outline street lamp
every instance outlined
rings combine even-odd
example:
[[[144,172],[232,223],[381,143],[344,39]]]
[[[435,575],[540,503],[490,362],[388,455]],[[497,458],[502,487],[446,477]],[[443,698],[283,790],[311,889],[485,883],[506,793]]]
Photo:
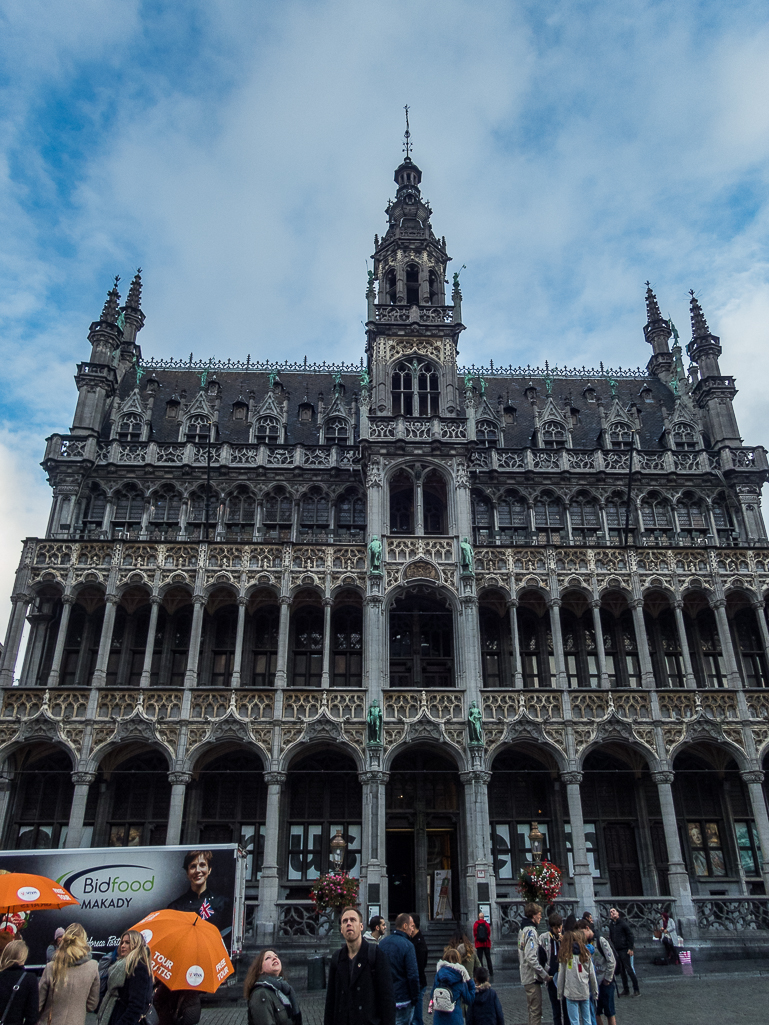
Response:
[[[531,831],[528,837],[533,860],[536,865],[540,864],[543,852],[543,842],[545,838],[541,831],[538,828],[538,824],[533,821]]]
[[[330,859],[332,868],[338,871],[341,870],[344,858],[344,853],[347,845],[342,835],[342,830],[338,827],[335,835],[331,840],[330,845],[331,855]]]

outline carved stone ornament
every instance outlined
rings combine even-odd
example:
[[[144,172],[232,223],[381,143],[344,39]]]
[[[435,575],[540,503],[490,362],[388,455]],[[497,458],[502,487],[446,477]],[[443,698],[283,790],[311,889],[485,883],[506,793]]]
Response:
[[[579,785],[582,783],[584,774],[580,771],[568,771],[560,773],[560,781],[567,785]]]
[[[221,742],[226,740],[240,742],[250,745],[254,743],[253,737],[246,721],[242,718],[230,707],[221,718],[212,723],[206,738],[207,742],[215,741]]]
[[[192,773],[186,772],[172,772],[168,774],[168,781],[173,786],[180,785],[187,786],[193,779]]]
[[[432,718],[427,710],[423,708],[417,718],[408,723],[403,738],[406,743],[425,739],[440,742],[445,740],[444,730],[442,723]]]
[[[507,742],[523,739],[530,739],[537,743],[545,742],[545,737],[542,723],[532,718],[526,710],[518,715],[515,719],[507,724],[504,730],[503,736],[503,740]]]
[[[491,782],[492,774],[490,771],[482,769],[473,769],[468,771],[460,772],[459,777],[461,783],[466,786],[476,784],[487,786]]]
[[[279,771],[270,771],[264,773],[264,782],[269,786],[284,786],[287,780],[287,773]]]
[[[140,740],[150,744],[158,742],[154,721],[147,717],[142,708],[136,708],[132,714],[125,719],[118,721],[112,739],[118,742],[130,739]]]
[[[617,715],[616,711],[613,710],[602,722],[597,725],[596,734],[596,740],[603,742],[611,740],[623,740],[627,742],[631,742],[635,740],[632,727],[628,722],[623,720]]]
[[[58,722],[51,717],[47,710],[43,708],[35,715],[21,723],[18,732],[18,740],[44,739],[52,741],[62,741],[58,726]]]
[[[665,784],[672,785],[676,774],[671,770],[659,770],[650,772],[650,778],[655,784],[660,785]]]
[[[339,742],[345,739],[341,723],[330,716],[328,711],[324,706],[315,718],[307,722],[300,741],[305,743],[320,739],[327,739]]]
[[[379,770],[367,770],[358,773],[359,782],[363,785],[372,784],[385,785],[389,780],[390,773]]]
[[[710,740],[717,742],[723,742],[724,738],[722,727],[700,711],[694,719],[687,723],[685,736],[688,743],[699,739]]]
[[[368,466],[366,472],[366,488],[381,488],[382,484],[382,475],[381,466],[378,460],[373,460]]]
[[[744,770],[740,771],[740,777],[745,783],[752,784],[760,784],[764,783],[765,773],[759,769],[755,770]]]
[[[441,577],[436,566],[426,560],[422,559],[407,564],[403,572],[403,579],[408,580],[420,578],[424,578],[439,581]]]
[[[71,778],[74,786],[89,786],[93,784],[97,778],[97,774],[93,772],[81,771],[72,772]]]

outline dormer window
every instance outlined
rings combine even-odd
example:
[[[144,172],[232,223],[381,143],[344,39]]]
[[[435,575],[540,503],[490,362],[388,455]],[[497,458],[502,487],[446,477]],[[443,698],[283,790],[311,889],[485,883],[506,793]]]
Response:
[[[591,387],[587,387],[583,392],[585,400],[589,403],[596,403],[596,394],[595,390]]]
[[[262,417],[257,423],[255,429],[255,440],[257,444],[278,444],[280,435],[280,425],[278,421],[275,417]]]
[[[516,420],[516,409],[511,406],[505,406],[503,412],[504,421],[505,425],[511,425],[515,424]]]
[[[334,417],[328,421],[324,426],[324,437],[326,444],[346,445],[348,443],[349,431],[349,427],[348,423],[345,419],[338,417]]]
[[[402,362],[396,365],[392,378],[392,415],[415,416],[439,415],[439,376],[434,366],[429,362],[418,363],[415,359],[412,364]]]
[[[420,278],[419,267],[413,263],[406,266],[406,301],[407,305],[419,305],[419,288]]]
[[[476,438],[479,445],[483,447],[496,447],[498,439],[498,427],[492,420],[478,420],[476,427]]]
[[[175,400],[171,400],[166,403],[166,407],[165,418],[171,420],[178,420],[180,405],[179,401]]]
[[[233,405],[232,416],[233,420],[244,422],[246,419],[248,407],[244,402],[237,402]]]
[[[298,415],[299,421],[303,423],[311,423],[313,418],[313,406],[309,403],[304,403],[299,406]]]
[[[557,449],[566,447],[566,431],[564,426],[557,422],[550,421],[545,423],[541,429],[541,443],[543,448],[550,449]]]
[[[209,439],[209,435],[211,432],[211,425],[209,419],[203,416],[197,415],[189,418],[186,425],[185,441],[195,443],[206,443]]]
[[[674,448],[679,451],[695,451],[698,447],[697,433],[692,425],[680,423],[674,426],[672,434]]]
[[[137,413],[132,413],[124,417],[119,421],[118,432],[118,437],[120,441],[137,442],[141,440],[143,425],[143,418]]]
[[[613,450],[629,450],[632,446],[632,431],[629,426],[622,424],[616,424],[611,427],[609,434],[610,445]]]
[[[641,390],[640,395],[642,402],[647,403],[653,403],[654,399],[653,393],[650,388],[646,387]]]
[[[570,412],[571,423],[573,427],[579,426],[580,421],[580,412],[577,408],[571,407]]]
[[[524,390],[524,394],[528,401],[533,405],[535,405],[537,401],[537,389],[533,386],[531,386]]]

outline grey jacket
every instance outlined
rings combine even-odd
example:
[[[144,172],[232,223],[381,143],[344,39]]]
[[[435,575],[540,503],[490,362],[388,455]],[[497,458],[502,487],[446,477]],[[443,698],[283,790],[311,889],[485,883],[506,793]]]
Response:
[[[97,962],[89,956],[69,966],[63,981],[54,986],[52,980],[52,961],[46,965],[39,983],[39,996],[40,1018],[48,1024],[48,1015],[50,1011],[50,1025],[85,1025],[86,1011],[93,1012],[99,1004],[100,986]]]
[[[598,935],[594,937],[593,943],[595,948],[593,959],[596,977],[598,983],[611,983],[614,977],[616,966],[616,959],[609,942],[606,937]]]
[[[560,961],[557,979],[557,994],[559,999],[563,998],[574,1001],[583,1001],[592,997],[597,999],[598,991],[598,986],[592,959],[588,958],[587,964],[581,962],[578,954],[573,954],[567,962]]]
[[[521,984],[525,986],[538,982],[543,983],[547,982],[548,974],[545,968],[539,963],[538,954],[538,936],[536,927],[529,918],[522,919],[518,937],[518,956]]]

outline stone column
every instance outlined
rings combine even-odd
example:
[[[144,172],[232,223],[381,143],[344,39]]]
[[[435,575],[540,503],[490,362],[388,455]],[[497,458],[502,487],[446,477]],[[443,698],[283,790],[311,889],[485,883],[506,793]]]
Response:
[[[285,688],[287,684],[287,670],[289,635],[291,596],[281,595],[279,599],[280,609],[279,629],[275,684],[275,688]]]
[[[478,600],[475,594],[465,594],[460,597],[461,614],[458,620],[458,646],[463,654],[463,672],[467,703],[466,712],[471,700],[481,704],[481,695],[482,675],[480,634],[478,612]]]
[[[278,862],[280,819],[280,805],[281,791],[287,779],[286,772],[264,772],[264,780],[267,786],[265,837],[262,873],[260,879],[257,929],[259,945],[271,942],[276,936],[279,910],[277,904],[279,893],[279,867]]]
[[[769,672],[769,626],[768,628],[765,612],[765,601],[758,599],[751,604],[755,612],[758,624],[766,666]]]
[[[151,674],[159,610],[162,604],[162,599],[157,595],[152,595],[150,599],[151,610],[142,671],[140,681],[140,687],[145,688],[149,687],[151,683]]]
[[[184,805],[187,785],[192,781],[192,774],[187,772],[170,772],[168,777],[171,788],[171,795],[169,809],[167,830],[165,843],[170,846],[177,845],[181,842],[181,835]]]
[[[357,774],[362,787],[363,812],[361,866],[361,885],[360,902],[365,912],[364,919],[369,917],[368,908],[372,905],[379,905],[379,913],[386,917],[388,913],[388,900],[385,838],[385,814],[386,810],[385,787],[390,774],[378,769],[370,769]]]
[[[23,631],[26,613],[26,608],[32,600],[31,596],[23,593],[17,593],[12,596],[11,600],[13,607],[7,629],[0,673],[0,686],[11,686],[13,682],[15,669]]]
[[[765,773],[760,769],[752,769],[750,770],[741,770],[740,775],[747,786],[750,798],[754,819],[760,842],[763,858],[763,877],[767,893],[769,893],[769,817],[763,787]]]
[[[726,601],[723,597],[709,602],[715,613],[721,647],[726,665],[729,687],[733,689],[740,690],[743,686],[733,645],[726,610]]]
[[[12,791],[12,781],[7,769],[5,769],[0,772],[0,835],[5,835],[6,831],[6,821],[11,799]]]
[[[567,690],[568,680],[566,669],[563,647],[560,614],[560,609],[562,602],[560,598],[552,598],[547,602],[550,613],[550,622],[553,641],[554,655],[556,670],[556,678],[555,685],[558,689]],[[547,652],[543,653],[547,658]]]
[[[574,867],[574,885],[579,908],[586,908],[595,916],[596,912],[593,880],[588,860],[584,831],[584,824],[580,792],[580,786],[584,774],[580,771],[561,772],[560,779],[565,784],[570,821],[572,854]]]
[[[202,634],[203,616],[206,600],[205,595],[195,594],[193,598],[193,616],[190,635],[190,640],[187,665],[184,683],[185,688],[192,688],[196,686],[198,681],[198,667]]]
[[[236,688],[241,686],[241,674],[246,607],[248,603],[248,599],[244,596],[239,596],[237,600],[238,608],[238,614],[234,658],[233,672],[231,680],[231,687]]]
[[[96,773],[92,772],[77,771],[72,773],[74,788],[67,833],[64,848],[80,848],[82,841],[83,825],[90,786],[96,781]]]
[[[611,685],[607,668],[603,634],[600,612],[601,606],[601,600],[597,598],[591,601],[591,605],[596,643],[596,648],[599,668],[600,686],[604,689],[609,689]]]
[[[331,639],[331,613],[333,605],[333,599],[326,597],[322,599],[324,627],[323,627],[322,671],[321,684],[322,688],[328,688],[330,684]]]
[[[383,597],[377,595],[367,595],[364,601],[364,682],[370,703],[377,699],[381,705],[385,668],[388,664],[386,645],[387,636],[386,623],[383,608]]]
[[[655,689],[655,682],[653,668],[650,657],[648,640],[643,613],[643,607],[644,603],[642,598],[637,598],[630,601],[636,637],[641,673],[642,687],[646,689]]]
[[[512,598],[506,602],[509,613],[512,644],[512,666],[514,685],[515,689],[523,689],[523,683],[522,661],[521,657],[517,619],[517,612],[518,602],[517,598]]]
[[[105,599],[106,604],[95,668],[91,685],[95,688],[104,686],[106,682],[106,674],[111,646],[116,610],[119,600],[117,594],[106,594]]]
[[[661,770],[651,772],[651,779],[657,786],[668,857],[668,875],[670,895],[675,898],[679,917],[689,921],[682,925],[681,931],[685,935],[691,935],[692,927],[696,927],[696,912],[693,904],[689,877],[681,850],[677,821],[672,790],[674,772],[669,770]]]
[[[414,515],[415,519],[414,526],[414,533],[419,536],[424,535],[424,501],[421,472],[415,481],[414,504]]]
[[[488,785],[491,779],[491,772],[480,767],[460,773],[460,780],[464,786],[467,857],[465,876],[465,888],[468,913],[473,922],[477,917],[478,903],[492,903],[493,922],[496,921],[494,902],[496,896],[493,875],[493,865],[490,846],[488,796]]]
[[[62,610],[56,642],[47,684],[49,688],[59,684],[63,655],[71,609],[75,602],[75,598],[71,595],[65,593],[62,597]]]
[[[679,640],[681,649],[685,675],[685,684],[687,688],[695,689],[697,685],[693,669],[683,613],[683,602],[680,598],[673,602],[674,613]]]

